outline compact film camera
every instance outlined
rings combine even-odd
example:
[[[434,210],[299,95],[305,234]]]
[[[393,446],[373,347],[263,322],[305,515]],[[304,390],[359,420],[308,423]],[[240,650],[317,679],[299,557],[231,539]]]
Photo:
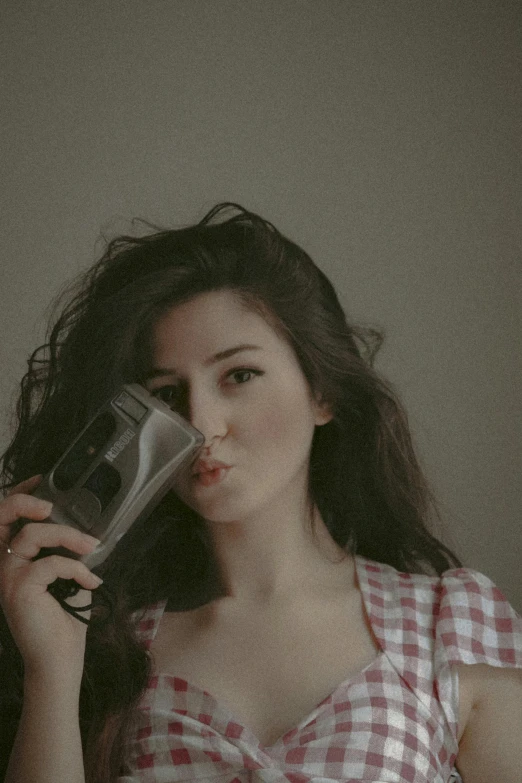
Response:
[[[92,553],[77,558],[92,569],[104,562],[120,540],[135,523],[145,518],[172,486],[176,476],[193,462],[204,440],[203,435],[180,416],[138,384],[123,385],[114,397],[101,408],[38,486],[32,495],[53,502],[53,508],[48,521],[71,526],[100,539],[101,543]],[[41,556],[59,550],[41,550]],[[73,555],[62,548],[59,553]]]

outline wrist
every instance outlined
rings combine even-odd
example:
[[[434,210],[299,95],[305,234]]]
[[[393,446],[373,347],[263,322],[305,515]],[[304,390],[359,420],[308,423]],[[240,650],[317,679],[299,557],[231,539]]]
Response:
[[[36,693],[39,699],[50,697],[64,699],[72,703],[78,699],[82,680],[83,668],[64,665],[63,660],[56,665],[29,665],[24,668],[24,698],[31,698]]]

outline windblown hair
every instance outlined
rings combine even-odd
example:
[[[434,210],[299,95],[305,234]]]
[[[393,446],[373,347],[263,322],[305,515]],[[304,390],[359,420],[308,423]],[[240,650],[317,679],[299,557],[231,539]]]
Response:
[[[104,256],[67,291],[69,301],[50,329],[47,343],[32,353],[17,406],[18,429],[3,457],[3,490],[33,475],[47,472],[95,412],[124,383],[141,382],[151,368],[152,331],[157,320],[173,306],[204,292],[230,289],[249,307],[260,313],[292,346],[313,392],[328,404],[334,418],[316,430],[312,444],[309,485],[311,497],[336,543],[344,549],[408,572],[439,573],[462,563],[430,530],[437,509],[413,448],[406,415],[391,387],[372,368],[382,337],[380,331],[349,325],[333,287],[309,256],[268,222],[236,204],[219,204],[197,224],[173,230],[156,230],[143,236],[122,236],[109,242]],[[138,702],[151,673],[151,661],[135,630],[140,609],[167,598],[171,609],[186,610],[203,605],[224,594],[206,523],[170,492],[137,531],[131,532],[103,567],[104,586],[92,594],[111,597],[112,612],[96,606],[89,626],[80,704],[80,722],[88,783],[112,783],[125,772],[124,743],[135,724]],[[0,615],[0,713],[2,717],[0,749],[4,775],[21,711],[23,664],[4,617]]]

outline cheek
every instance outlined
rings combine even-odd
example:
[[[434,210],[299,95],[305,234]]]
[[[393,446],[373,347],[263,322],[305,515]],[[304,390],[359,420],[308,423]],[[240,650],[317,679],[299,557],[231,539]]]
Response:
[[[281,428],[285,428],[285,417],[281,410],[274,405],[257,406],[249,420],[249,430],[258,438],[269,440],[277,439],[281,432]]]
[[[304,401],[292,395],[284,394],[281,398],[273,397],[269,400],[260,402],[250,411],[250,415],[243,420],[243,433],[249,433],[253,441],[266,444],[268,449],[280,450],[281,446],[289,451],[300,442],[308,444],[314,429],[315,425],[310,409]]]

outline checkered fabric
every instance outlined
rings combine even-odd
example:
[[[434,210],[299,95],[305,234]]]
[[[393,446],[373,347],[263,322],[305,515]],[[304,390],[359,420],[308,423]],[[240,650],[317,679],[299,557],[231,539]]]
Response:
[[[356,571],[366,612],[381,650],[376,659],[359,674],[343,682],[293,728],[268,747],[262,746],[256,736],[211,694],[186,681],[169,674],[152,676],[142,700],[138,733],[128,743],[129,772],[119,778],[119,783],[176,783],[183,781],[222,783],[362,783],[447,783],[461,781],[454,766],[457,757],[458,685],[453,663],[483,663],[499,667],[522,667],[522,621],[498,589],[486,576],[467,568],[447,570],[441,578],[397,572],[394,568],[357,556]],[[150,646],[165,607],[165,602],[149,607],[141,617],[139,631]]]

